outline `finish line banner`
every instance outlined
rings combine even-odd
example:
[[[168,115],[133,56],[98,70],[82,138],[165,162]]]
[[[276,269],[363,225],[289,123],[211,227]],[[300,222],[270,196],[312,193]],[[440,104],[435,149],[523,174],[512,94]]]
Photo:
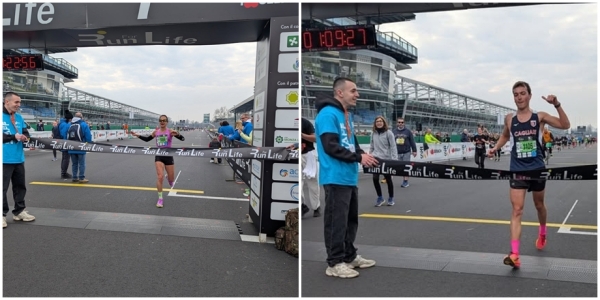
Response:
[[[363,173],[367,173],[387,175],[435,179],[483,180],[507,180],[511,179],[522,180],[597,180],[597,165],[589,165],[543,169],[532,171],[515,172],[513,171],[488,169],[481,169],[473,167],[467,167],[439,164],[415,162],[408,162],[378,159],[379,163],[378,167],[363,167]]]
[[[200,148],[187,147],[183,148],[164,148],[137,146],[126,146],[97,143],[87,143],[65,140],[45,139],[31,138],[25,147],[50,150],[73,150],[97,153],[113,153],[133,155],[157,156],[190,157],[212,158],[253,159],[284,161],[299,158],[299,150],[291,150],[281,147],[266,147],[258,148],[254,147],[228,148],[222,149]]]

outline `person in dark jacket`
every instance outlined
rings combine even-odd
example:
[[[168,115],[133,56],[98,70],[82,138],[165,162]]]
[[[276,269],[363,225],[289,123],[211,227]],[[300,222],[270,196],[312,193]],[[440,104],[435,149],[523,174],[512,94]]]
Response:
[[[85,178],[86,164],[86,152],[78,150],[69,150],[68,152],[71,156],[73,177],[72,181],[76,183],[86,183],[90,181]],[[82,135],[80,141],[83,142],[92,142],[91,130],[88,124],[83,120],[83,116],[81,112],[77,112],[71,122],[71,126],[79,125],[81,128],[81,133]],[[72,139],[68,135],[67,138]]]
[[[63,119],[60,119],[59,130],[61,138],[66,139],[68,130],[70,126],[73,115],[69,110],[65,110],[65,114]],[[70,160],[70,156],[67,150],[61,150],[62,154],[61,169],[61,179],[66,180],[73,177],[67,171],[69,166]]]
[[[398,160],[403,161],[410,161],[410,157],[411,153],[416,158],[417,152],[416,144],[414,137],[412,133],[409,129],[405,127],[405,122],[403,118],[398,118],[396,126],[392,130],[396,144],[397,151],[398,155]],[[401,187],[405,188],[409,186],[408,177],[405,176]]]
[[[60,131],[57,120],[56,122],[55,120],[53,123],[53,126],[51,136],[54,139],[62,139],[61,134],[60,136]],[[51,161],[56,161],[57,159],[57,154],[56,149],[53,149],[53,160]]]
[[[209,144],[209,148],[214,149],[219,149],[221,148],[221,144],[215,136]],[[213,163],[215,163],[214,158],[210,158],[210,162]],[[217,158],[218,164],[222,163],[221,162],[221,158]]]

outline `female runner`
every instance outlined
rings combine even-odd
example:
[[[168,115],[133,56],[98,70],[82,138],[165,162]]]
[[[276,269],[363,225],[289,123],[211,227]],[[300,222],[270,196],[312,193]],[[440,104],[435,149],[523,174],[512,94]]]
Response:
[[[131,132],[132,136],[138,137],[142,140],[147,142],[155,139],[158,148],[170,148],[172,144],[172,138],[175,137],[182,141],[186,140],[180,133],[174,130],[167,128],[168,118],[165,114],[159,117],[159,127],[154,130],[150,136],[142,136],[136,132]],[[163,194],[162,196],[164,175],[163,170],[166,170],[169,184],[170,187],[173,187],[174,175],[174,160],[172,156],[157,156],[155,158],[155,163],[157,174],[157,180],[156,182],[158,194],[158,201],[156,205],[159,209],[163,207]]]

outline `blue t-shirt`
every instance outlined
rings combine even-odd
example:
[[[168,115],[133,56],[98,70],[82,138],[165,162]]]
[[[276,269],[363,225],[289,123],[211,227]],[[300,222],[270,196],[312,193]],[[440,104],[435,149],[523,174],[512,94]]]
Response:
[[[24,163],[25,157],[23,147],[23,142],[13,140],[3,144],[3,164],[17,164]],[[9,114],[3,112],[3,133],[9,135],[14,135],[17,133],[22,134],[23,130],[26,126],[23,119],[21,115],[15,112],[15,126],[13,126]]]
[[[358,167],[357,162],[348,162],[336,159],[326,154],[321,143],[320,136],[325,133],[333,133],[339,135],[340,139],[340,145],[350,151],[355,152],[354,146],[353,123],[352,115],[349,115],[349,130],[352,136],[348,136],[348,130],[346,129],[344,113],[340,109],[333,106],[326,106],[318,113],[315,122],[315,131],[317,138],[317,148],[319,160],[319,181],[320,185],[333,184],[348,186],[358,186]]]

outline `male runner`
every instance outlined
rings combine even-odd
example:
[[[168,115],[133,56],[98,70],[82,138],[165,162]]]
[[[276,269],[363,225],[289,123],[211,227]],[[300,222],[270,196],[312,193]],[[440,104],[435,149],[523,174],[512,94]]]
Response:
[[[560,103],[555,95],[541,96],[544,100],[551,104],[557,109],[558,118],[542,111],[535,113],[530,109],[531,91],[529,84],[519,80],[513,86],[512,91],[517,110],[516,116],[511,113],[506,116],[503,132],[496,146],[488,151],[491,157],[495,151],[503,146],[510,139],[512,143],[510,166],[510,171],[528,171],[546,168],[541,151],[543,150],[541,129],[547,124],[555,128],[562,129],[570,129],[570,122]],[[526,192],[531,191],[533,195],[534,204],[536,208],[540,225],[539,230],[539,235],[536,241],[536,248],[540,250],[546,246],[546,224],[547,212],[544,203],[545,180],[524,180],[510,179],[510,198],[512,206],[512,213],[510,225],[511,251],[509,255],[504,258],[504,264],[517,268],[520,268],[519,247],[521,231],[521,222]]]

